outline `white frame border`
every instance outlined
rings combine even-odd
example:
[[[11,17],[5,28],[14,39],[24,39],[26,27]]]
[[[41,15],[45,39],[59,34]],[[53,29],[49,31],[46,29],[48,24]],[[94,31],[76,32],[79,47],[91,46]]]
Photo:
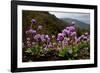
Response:
[[[42,67],[53,66],[68,65],[72,65],[87,64],[94,64],[94,10],[92,9],[83,9],[71,8],[67,8],[53,7],[46,7],[42,6],[44,7],[40,6],[30,6],[18,5],[17,9],[18,8],[17,16],[18,24],[17,32],[18,30],[18,37],[17,35],[18,41],[17,39],[18,43],[16,44],[18,44],[17,48],[18,46],[17,59],[18,68],[24,68],[27,67],[25,68],[30,67]],[[49,12],[54,11],[58,11],[62,12],[60,11],[65,12],[77,12],[84,13],[82,12],[86,13],[90,13],[90,25],[91,23],[90,30],[90,41],[91,39],[90,44],[90,49],[91,47],[90,54],[90,59],[88,60],[75,60],[63,61],[65,60],[61,61],[58,61],[54,62],[56,61],[51,61],[37,62],[29,62],[25,63],[27,62],[23,63],[22,60],[22,10],[27,10],[42,11],[51,11]]]

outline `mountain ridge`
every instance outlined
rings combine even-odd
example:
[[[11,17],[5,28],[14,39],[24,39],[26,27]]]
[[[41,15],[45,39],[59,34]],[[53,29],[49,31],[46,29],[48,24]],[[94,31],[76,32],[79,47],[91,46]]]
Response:
[[[90,24],[85,23],[79,20],[70,18],[59,18],[65,22],[67,22],[69,24],[74,21],[77,27],[84,28],[90,28]]]

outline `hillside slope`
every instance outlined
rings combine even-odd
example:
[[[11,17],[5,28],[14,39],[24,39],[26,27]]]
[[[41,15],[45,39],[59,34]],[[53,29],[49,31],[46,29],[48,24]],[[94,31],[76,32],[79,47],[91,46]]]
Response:
[[[31,19],[34,19],[38,22],[34,25],[33,24],[33,29],[38,29],[36,28],[38,25],[42,25],[43,27],[42,33],[43,32],[45,34],[49,33],[47,34],[51,35],[49,34],[54,34],[54,35],[60,32],[62,32],[60,31],[66,27],[68,23],[67,22],[63,22],[63,21],[57,18],[55,18],[57,17],[47,12],[43,12],[42,10],[42,12],[38,11],[23,11],[23,31],[28,30],[30,25],[31,25]]]

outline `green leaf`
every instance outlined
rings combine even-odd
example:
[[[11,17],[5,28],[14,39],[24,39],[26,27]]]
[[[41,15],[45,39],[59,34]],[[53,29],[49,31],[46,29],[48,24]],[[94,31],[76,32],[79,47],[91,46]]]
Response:
[[[24,52],[29,53],[31,53],[31,51],[32,53],[31,48],[29,48]]]
[[[64,57],[65,56],[67,52],[67,48],[62,48],[64,49],[59,50],[59,56]]]

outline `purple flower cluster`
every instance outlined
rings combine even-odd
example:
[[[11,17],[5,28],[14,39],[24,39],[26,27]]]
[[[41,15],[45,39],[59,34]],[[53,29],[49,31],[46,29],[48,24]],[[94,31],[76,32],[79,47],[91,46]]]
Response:
[[[30,28],[27,32],[26,30],[26,34],[29,33],[36,34],[36,30],[34,30]]]
[[[89,41],[90,38],[88,37],[90,37],[88,32],[87,32],[79,37],[77,37],[77,35],[76,30],[74,24],[76,23],[74,23],[72,24],[64,29],[63,29],[61,33],[59,33],[57,37],[57,41],[62,42],[61,44],[62,48],[63,46],[64,48],[66,43],[68,47],[68,45],[76,44],[82,41]]]
[[[66,28],[61,31],[63,32],[58,33],[57,37],[54,35],[50,36],[47,34],[40,33],[37,31],[41,31],[43,28],[43,26],[41,25],[38,26],[36,30],[32,28],[32,26],[31,24],[31,28],[25,32],[27,33],[25,34],[29,34],[27,35],[31,34],[30,35],[33,34],[32,37],[25,38],[27,39],[27,42],[25,43],[29,44],[26,46],[31,47],[35,45],[33,44],[37,44],[37,46],[39,42],[40,44],[39,45],[43,47],[45,49],[50,48],[54,48],[58,49],[59,48],[63,48],[69,45],[76,44],[82,41],[89,41],[90,38],[88,37],[90,37],[88,32],[87,32],[79,37],[77,37],[77,35],[76,30],[74,24],[76,23],[73,22],[70,26],[66,27],[64,27]],[[32,24],[33,24],[37,23],[36,22],[36,20],[34,19],[31,20]]]
[[[75,27],[73,26],[68,26],[70,27],[66,27],[63,31],[62,29],[62,33],[66,36],[76,36],[76,34]]]
[[[32,24],[35,24],[36,22],[35,18],[34,20],[33,18],[31,21]]]
[[[77,43],[79,43],[81,41],[90,41],[90,36],[88,32],[86,32],[86,33],[82,35],[79,37],[78,36]]]
[[[57,39],[57,41],[63,41],[64,39],[64,33],[59,33]]]
[[[74,39],[74,42],[77,38],[76,29],[75,31],[75,27],[76,26],[72,25],[68,27],[65,27],[65,29],[63,29],[61,33],[59,33],[57,37],[57,41],[63,42],[65,43],[61,43],[64,47],[64,44],[69,44],[71,40],[72,42]]]
[[[45,41],[50,42],[50,37],[47,35],[41,34],[43,35],[39,34],[36,34],[34,37],[34,38],[38,43],[38,41],[43,42],[47,42]]]

